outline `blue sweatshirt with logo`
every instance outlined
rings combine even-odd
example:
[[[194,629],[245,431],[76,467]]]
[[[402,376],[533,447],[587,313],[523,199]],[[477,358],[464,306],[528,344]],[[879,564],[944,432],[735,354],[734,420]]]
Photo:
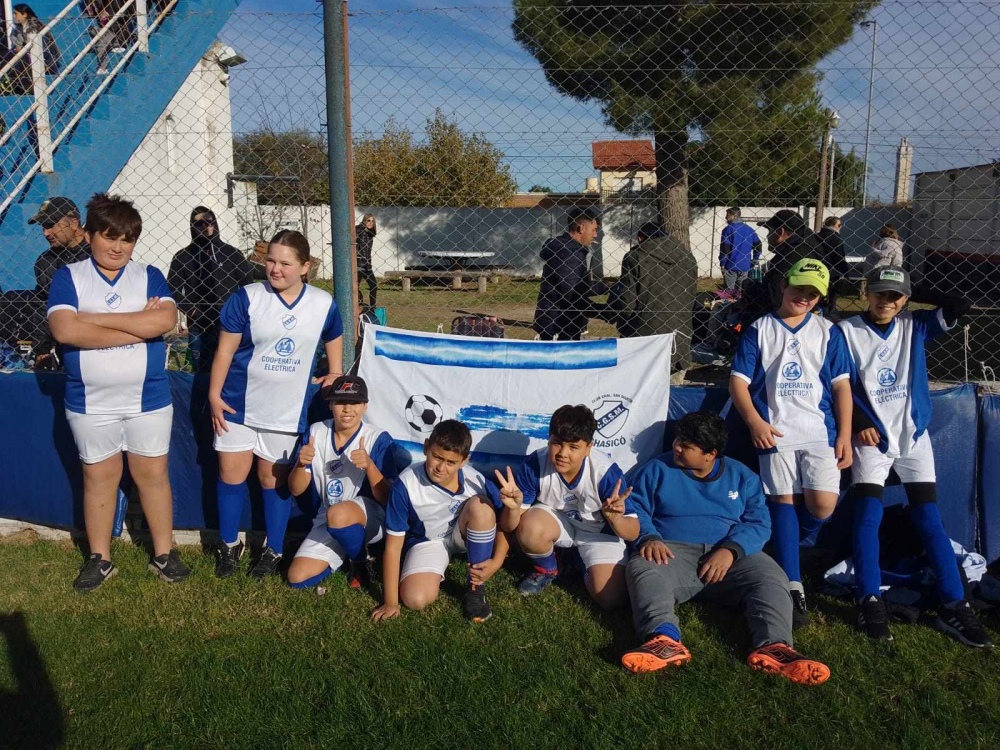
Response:
[[[736,559],[759,552],[770,537],[771,527],[762,486],[758,476],[742,463],[725,457],[717,459],[712,471],[706,478],[698,478],[691,471],[675,466],[672,453],[665,453],[631,470],[625,479],[632,488],[631,498],[640,522],[640,533],[635,545],[639,547],[648,540],[658,540],[710,545],[731,549]]]

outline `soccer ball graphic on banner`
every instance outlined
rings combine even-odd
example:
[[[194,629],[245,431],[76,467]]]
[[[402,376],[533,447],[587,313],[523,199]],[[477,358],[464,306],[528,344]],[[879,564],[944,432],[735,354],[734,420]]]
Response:
[[[411,395],[407,401],[404,412],[405,419],[414,430],[421,433],[430,433],[443,416],[443,410],[438,401],[428,395]]]

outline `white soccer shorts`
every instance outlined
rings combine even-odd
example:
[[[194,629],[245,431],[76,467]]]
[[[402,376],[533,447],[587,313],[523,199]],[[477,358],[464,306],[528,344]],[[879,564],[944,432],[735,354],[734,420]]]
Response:
[[[67,419],[76,444],[81,461],[86,464],[95,464],[121,452],[147,457],[159,457],[168,453],[171,434],[173,407],[171,405],[152,411],[129,415],[115,414],[106,415],[96,414],[82,414],[66,411]]]
[[[533,504],[530,509],[539,509],[551,515],[560,526],[560,535],[554,546],[561,548],[577,547],[585,568],[603,564],[622,565],[627,564],[627,550],[626,543],[616,536],[595,531],[585,523],[574,518],[565,513],[541,504]],[[520,522],[524,521],[523,515]]]
[[[821,446],[789,451],[765,454],[759,456],[760,474],[765,494],[769,496],[775,496],[801,494],[804,489],[808,489],[839,494],[841,474],[833,447]]]
[[[312,528],[296,553],[295,558],[302,557],[326,562],[332,570],[338,570],[346,560],[346,555],[342,547],[330,534],[327,529],[325,512],[328,506],[323,505]],[[366,515],[365,532],[365,544],[375,544],[383,538],[385,510],[374,498],[358,497],[344,502],[354,502],[362,508]]]
[[[884,454],[877,447],[854,445],[853,451],[852,480],[853,484],[871,484],[883,486],[891,470],[894,468],[902,483],[930,483],[936,481],[933,451],[929,435],[925,432],[910,448],[905,456],[891,457]]]
[[[401,581],[410,575],[418,573],[436,573],[443,581],[448,564],[452,556],[466,552],[466,543],[460,531],[456,513],[456,522],[447,537],[420,542],[416,544],[406,552],[401,569],[400,576]]]
[[[283,464],[292,463],[298,434],[264,429],[226,421],[228,431],[214,437],[214,449],[219,452],[238,452],[251,451],[257,456],[272,463]]]

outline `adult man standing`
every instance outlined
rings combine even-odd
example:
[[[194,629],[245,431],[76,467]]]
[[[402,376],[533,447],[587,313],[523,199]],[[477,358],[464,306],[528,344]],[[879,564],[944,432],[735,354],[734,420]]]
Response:
[[[731,207],[726,212],[727,226],[722,229],[719,261],[722,269],[725,288],[740,290],[748,276],[753,263],[759,260],[762,248],[762,243],[755,230],[741,220],[741,212],[739,207]]]
[[[86,236],[80,222],[80,212],[75,203],[67,197],[55,196],[47,199],[42,203],[35,215],[28,220],[28,224],[36,224],[40,226],[43,234],[49,243],[49,248],[39,255],[34,264],[34,273],[36,281],[36,294],[43,300],[48,299],[49,287],[55,272],[65,265],[86,259],[90,256],[90,248],[86,241]]]
[[[817,235],[808,229],[803,219],[796,211],[789,209],[778,210],[771,218],[758,224],[768,230],[767,239],[769,248],[773,255],[768,264],[768,269],[761,281],[756,283],[748,283],[744,288],[744,309],[748,317],[748,321],[765,314],[773,309],[780,295],[781,281],[796,262],[804,258],[812,258],[821,259],[821,250]]]
[[[841,235],[842,223],[840,217],[832,216],[824,220],[824,225],[818,235],[818,240],[821,254],[818,258],[826,265],[830,272],[830,281],[829,292],[827,296],[827,307],[831,310],[836,310],[837,292],[848,272],[844,241]]]
[[[198,206],[191,212],[190,225],[192,243],[177,253],[171,262],[167,280],[180,309],[187,317],[189,349],[196,372],[208,371],[219,338],[219,314],[222,306],[231,294],[239,288],[253,282],[253,267],[238,249],[220,240],[217,218],[211,210],[204,206]]]
[[[44,314],[45,302],[48,298],[52,279],[56,272],[64,266],[90,257],[91,252],[81,225],[79,209],[71,199],[61,196],[53,196],[43,202],[34,216],[27,223],[41,226],[42,233],[49,243],[49,248],[40,254],[33,265],[36,282],[34,293],[35,299],[29,304],[33,311],[29,318],[32,322],[28,327],[30,331],[28,337],[37,339],[34,349],[36,369],[49,369],[57,365],[52,353],[57,344],[50,332]]]
[[[542,340],[579,340],[586,329],[592,305],[590,297],[607,293],[608,289],[604,283],[591,281],[587,261],[588,249],[598,235],[599,225],[597,214],[589,209],[576,208],[569,212],[567,231],[558,237],[547,240],[542,249],[543,272],[537,300],[533,327]]]
[[[619,293],[621,313],[619,331],[620,336],[646,336],[672,332],[676,334],[672,371],[676,375],[689,367],[693,304],[697,291],[697,263],[692,253],[677,239],[665,234],[656,223],[648,223],[641,227],[637,236],[638,244],[623,257]]]

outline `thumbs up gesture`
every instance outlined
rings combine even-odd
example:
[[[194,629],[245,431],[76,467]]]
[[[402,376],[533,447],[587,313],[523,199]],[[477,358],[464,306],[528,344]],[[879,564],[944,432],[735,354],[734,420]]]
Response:
[[[365,447],[365,440],[362,436],[359,441],[359,447],[350,453],[349,458],[352,463],[358,468],[362,470],[367,470],[371,464],[371,459]]]
[[[298,455],[298,466],[303,467],[309,467],[311,464],[315,456],[315,436],[311,434],[307,443],[300,448]]]

